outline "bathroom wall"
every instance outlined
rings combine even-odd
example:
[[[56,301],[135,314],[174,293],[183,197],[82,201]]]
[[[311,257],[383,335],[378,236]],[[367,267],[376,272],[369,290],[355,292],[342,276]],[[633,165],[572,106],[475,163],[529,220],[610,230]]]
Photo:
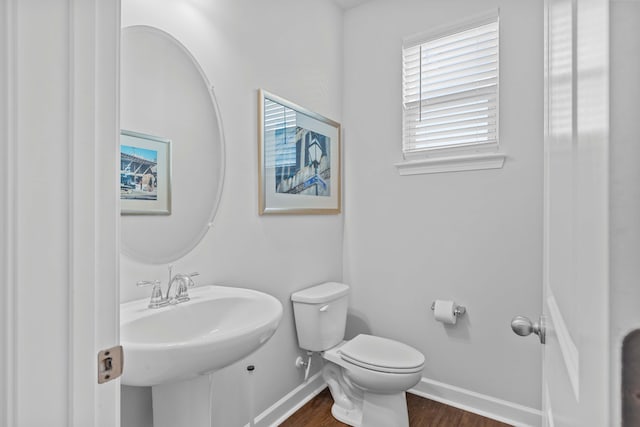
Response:
[[[500,0],[376,0],[346,12],[344,20],[344,68],[345,205],[344,280],[352,286],[353,334],[357,328],[412,344],[426,355],[425,379],[417,388],[435,396],[449,391],[487,403],[496,398],[500,400],[496,414],[505,409],[540,408],[541,349],[536,337],[521,338],[511,333],[510,322],[515,314],[537,319],[541,312],[542,256],[543,123],[543,8],[541,3]],[[393,165],[401,160],[401,53],[402,39],[446,24],[500,9],[500,144],[507,157],[503,169],[401,176]],[[454,327],[435,322],[429,306],[434,299],[453,299],[468,308],[467,315]]]
[[[257,89],[263,88],[337,121],[342,120],[342,11],[330,1],[271,0],[267,2],[252,0],[186,1],[158,0],[122,0],[122,27],[140,24],[158,27],[180,40],[198,60],[214,87],[222,118],[226,147],[226,171],[223,195],[213,227],[196,249],[175,263],[175,271],[200,271],[197,283],[248,287],[269,293],[280,299],[284,307],[284,315],[279,329],[270,341],[253,356],[214,375],[214,425],[243,426],[250,418],[248,399],[255,397],[255,414],[261,413],[302,382],[302,373],[293,366],[298,350],[289,296],[295,290],[327,280],[340,280],[342,276],[343,215],[315,216],[259,216],[257,186]],[[166,279],[166,266],[146,265],[121,257],[121,296],[124,301],[147,296],[149,289],[136,289],[135,282],[144,279]],[[150,425],[149,415],[150,393],[148,388],[123,387],[123,427]],[[256,365],[256,372],[249,378],[244,368],[249,363]]]

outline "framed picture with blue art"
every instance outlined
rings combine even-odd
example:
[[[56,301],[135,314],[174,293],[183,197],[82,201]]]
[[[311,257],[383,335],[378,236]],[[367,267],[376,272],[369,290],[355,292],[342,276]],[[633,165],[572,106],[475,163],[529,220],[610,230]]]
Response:
[[[341,130],[340,124],[264,90],[259,90],[259,105],[259,214],[336,214],[341,212],[341,148],[340,144]]]
[[[120,138],[120,199],[122,215],[170,215],[171,211],[171,141],[165,138],[126,130],[122,130]]]

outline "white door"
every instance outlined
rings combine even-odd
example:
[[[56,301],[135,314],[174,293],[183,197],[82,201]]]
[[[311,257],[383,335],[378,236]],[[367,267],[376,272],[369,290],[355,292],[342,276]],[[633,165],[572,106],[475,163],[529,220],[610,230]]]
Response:
[[[545,146],[543,320],[546,325],[546,343],[543,347],[543,417],[547,426],[608,427],[610,422],[608,375],[609,371],[608,228],[608,42],[608,2],[604,0],[545,0]]]
[[[97,385],[97,351],[118,344],[118,271],[119,249],[117,174],[118,164],[118,72],[120,16],[119,0],[2,0],[0,6],[0,219],[0,427],[113,427],[119,425],[119,380]]]

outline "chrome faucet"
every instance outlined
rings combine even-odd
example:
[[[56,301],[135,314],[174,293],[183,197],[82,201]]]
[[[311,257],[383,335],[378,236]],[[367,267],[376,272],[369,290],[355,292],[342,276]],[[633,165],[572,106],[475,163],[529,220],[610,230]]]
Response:
[[[137,286],[146,286],[153,285],[149,308],[158,308],[166,306],[170,304],[176,304],[189,301],[188,288],[196,285],[191,277],[199,276],[199,272],[193,272],[189,274],[178,273],[174,276],[172,272],[173,265],[169,265],[169,278],[167,290],[164,298],[162,294],[161,283],[159,280],[149,281],[141,281],[137,282]],[[172,298],[170,298],[170,291],[175,281],[178,282],[177,288]]]
[[[187,274],[178,273],[171,279],[168,285],[167,292],[165,299],[171,302],[178,303],[185,302],[190,299],[188,293],[188,288],[195,286],[195,284],[192,277],[199,275],[198,271],[193,273]],[[169,299],[169,293],[172,286],[177,280],[178,286],[172,299]]]

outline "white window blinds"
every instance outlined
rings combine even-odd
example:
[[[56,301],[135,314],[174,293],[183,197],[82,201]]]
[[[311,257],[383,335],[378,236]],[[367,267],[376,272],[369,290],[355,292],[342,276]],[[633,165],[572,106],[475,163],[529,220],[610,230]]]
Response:
[[[436,149],[498,144],[498,17],[493,18],[482,24],[440,37],[405,43],[403,50],[403,152],[407,154]]]

